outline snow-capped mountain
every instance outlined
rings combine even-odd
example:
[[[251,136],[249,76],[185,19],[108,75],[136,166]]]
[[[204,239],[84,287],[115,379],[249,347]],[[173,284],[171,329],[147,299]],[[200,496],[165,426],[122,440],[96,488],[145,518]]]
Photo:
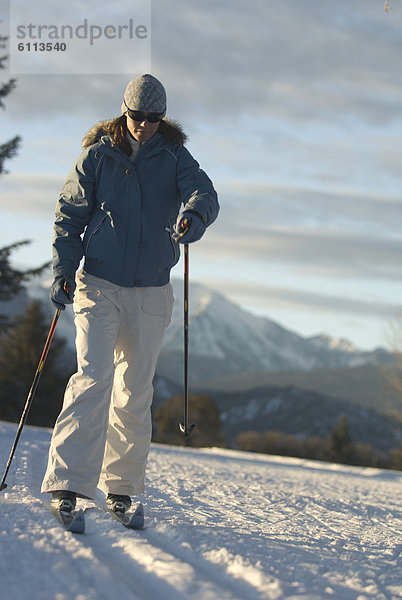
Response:
[[[249,313],[219,293],[198,283],[191,283],[190,288],[190,353],[191,377],[194,382],[202,382],[231,373],[251,371],[280,371],[289,370],[306,371],[321,367],[353,367],[368,363],[377,364],[389,360],[390,356],[386,351],[381,349],[371,352],[361,351],[348,341],[323,335],[306,338],[286,329],[270,319]],[[167,330],[158,368],[159,373],[174,380],[180,377],[182,361],[180,357],[183,352],[183,294],[181,281],[175,280],[173,283],[176,301],[171,324]]]

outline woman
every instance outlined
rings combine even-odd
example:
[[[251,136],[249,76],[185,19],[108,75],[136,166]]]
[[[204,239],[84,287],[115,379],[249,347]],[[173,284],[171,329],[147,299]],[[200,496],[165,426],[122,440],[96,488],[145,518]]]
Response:
[[[67,385],[62,409],[54,428],[42,492],[53,492],[51,504],[56,509],[73,510],[77,497],[94,498],[98,484],[107,493],[107,506],[113,510],[123,511],[131,505],[131,495],[143,494],[145,469],[151,438],[151,406],[153,394],[152,382],[165,330],[170,321],[173,304],[170,271],[179,259],[179,243],[191,243],[200,239],[208,226],[216,219],[219,209],[216,193],[210,180],[183,144],[186,138],[180,126],[166,119],[166,94],[163,85],[151,75],[147,74],[130,81],[126,89],[119,118],[96,124],[83,139],[83,151],[66,180],[57,205],[53,246],[53,264],[55,279],[51,289],[51,301],[62,310],[68,302],[74,304],[78,369]],[[83,269],[75,276],[83,257]]]

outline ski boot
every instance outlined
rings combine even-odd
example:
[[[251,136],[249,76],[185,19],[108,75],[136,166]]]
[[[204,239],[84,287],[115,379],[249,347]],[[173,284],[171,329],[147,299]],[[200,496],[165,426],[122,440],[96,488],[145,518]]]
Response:
[[[126,495],[121,495],[108,493],[106,500],[106,504],[109,511],[122,515],[130,508],[131,504],[131,500],[130,496]]]
[[[71,513],[75,509],[76,503],[76,493],[66,490],[58,491],[53,492],[51,502],[51,508],[60,512]]]

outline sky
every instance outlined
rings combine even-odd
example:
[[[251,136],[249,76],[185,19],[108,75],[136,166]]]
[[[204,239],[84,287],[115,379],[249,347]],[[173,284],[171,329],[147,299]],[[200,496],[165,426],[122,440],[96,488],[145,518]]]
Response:
[[[218,220],[190,250],[190,277],[217,290],[255,314],[263,315],[306,337],[321,333],[347,339],[363,350],[393,345],[392,323],[402,317],[402,206],[401,191],[402,133],[402,0],[390,0],[387,14],[382,0],[178,0],[152,0],[150,71],[164,83],[168,96],[168,116],[181,122],[189,137],[188,148],[214,182],[222,206]],[[118,116],[126,83],[138,75],[135,56],[126,48],[113,58],[122,74],[87,74],[17,75],[17,89],[6,100],[6,109],[0,111],[0,143],[19,133],[24,138],[18,156],[6,164],[10,172],[0,179],[0,245],[30,238],[32,244],[14,253],[14,265],[36,266],[50,260],[54,206],[67,173],[79,155],[82,136],[98,120]],[[89,0],[79,6],[92,19],[101,21],[107,2]],[[0,0],[1,33],[8,34],[9,3]],[[171,272],[174,277],[182,277],[182,263]],[[0,82],[10,75],[2,70]],[[117,2],[119,8],[134,4]]]

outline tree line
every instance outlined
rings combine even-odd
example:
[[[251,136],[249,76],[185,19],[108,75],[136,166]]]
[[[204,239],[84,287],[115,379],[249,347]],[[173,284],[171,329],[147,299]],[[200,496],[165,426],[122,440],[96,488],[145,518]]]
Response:
[[[358,442],[354,442],[350,433],[346,417],[342,416],[327,437],[312,436],[308,437],[302,437],[277,431],[267,431],[262,433],[254,431],[246,431],[239,434],[236,440],[237,448],[245,451],[258,452],[286,456],[290,456],[357,466],[376,467],[380,468],[402,470],[402,445],[388,452],[381,452],[369,445]]]
[[[312,436],[304,437],[289,434],[279,431],[268,431],[264,432],[246,431],[239,433],[234,442],[229,442],[223,432],[219,411],[212,397],[202,395],[190,394],[191,418],[197,425],[191,437],[184,439],[176,426],[181,419],[183,407],[183,397],[179,396],[169,399],[154,412],[154,441],[162,443],[196,446],[218,446],[237,449],[245,451],[311,459],[344,464],[402,470],[402,446],[387,453],[380,452],[368,444],[353,442],[346,417],[342,415],[327,437]]]

